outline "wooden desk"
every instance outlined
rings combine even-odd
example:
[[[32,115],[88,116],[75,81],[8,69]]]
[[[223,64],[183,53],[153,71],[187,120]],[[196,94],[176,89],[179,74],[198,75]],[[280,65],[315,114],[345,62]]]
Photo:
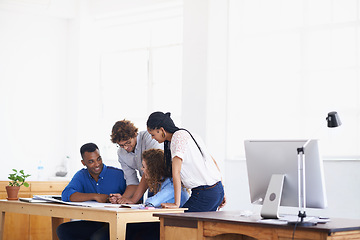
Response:
[[[231,212],[222,211],[218,212],[191,213],[169,214],[153,214],[160,218],[160,240],[171,239],[171,240],[184,239],[188,240],[213,239],[255,239],[266,240],[277,239],[279,240],[292,239],[294,226],[260,223],[256,221],[260,218],[255,216],[247,217],[241,217],[239,212]],[[322,240],[329,239],[333,240],[338,239],[360,239],[360,219],[331,219],[331,221],[325,224],[319,224],[315,226],[307,227],[297,227],[295,232],[294,239],[315,239]]]
[[[48,216],[52,217],[52,233],[53,239],[57,239],[56,233],[56,229],[59,224],[62,223],[64,218],[88,220],[107,222],[109,223],[110,231],[110,239],[115,240],[125,239],[126,223],[139,222],[149,222],[158,221],[158,217],[153,217],[153,213],[179,213],[184,212],[185,209],[156,209],[148,210],[121,208],[101,208],[85,207],[61,204],[47,203],[29,203],[18,201],[14,201],[0,200],[0,209],[1,213],[0,222],[0,240],[2,239],[3,231],[4,227],[5,213],[11,212],[14,213],[19,213],[33,215]]]
[[[24,214],[14,213],[6,213],[4,227],[3,240],[38,240],[51,239],[52,235],[51,228],[51,217],[47,216],[40,216]],[[68,183],[68,181],[28,181],[31,187],[27,187],[21,186],[20,188],[19,197],[33,197],[33,195],[61,195],[61,193]],[[0,199],[6,199],[7,195],[5,188],[8,185],[9,181],[0,181]],[[67,218],[66,221],[70,221]]]

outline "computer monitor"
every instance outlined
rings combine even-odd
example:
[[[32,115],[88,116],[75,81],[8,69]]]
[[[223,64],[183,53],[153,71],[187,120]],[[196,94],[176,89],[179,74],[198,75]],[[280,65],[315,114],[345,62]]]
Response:
[[[278,210],[279,206],[271,206],[273,200],[276,194],[270,195],[274,190],[274,186],[270,187],[269,184],[273,176],[280,177],[275,184],[275,188],[280,192],[280,206],[299,207],[298,174],[298,154],[297,149],[302,147],[307,143],[304,149],[305,161],[305,171],[306,207],[311,208],[325,208],[327,205],[323,168],[323,163],[319,153],[318,140],[287,140],[245,140],[245,150],[247,167],[251,202],[254,203],[263,204],[261,214],[263,218],[278,218]],[[264,209],[266,202],[270,202],[270,207],[275,209]],[[265,198],[267,191],[269,195]],[[272,212],[270,215],[266,212]]]

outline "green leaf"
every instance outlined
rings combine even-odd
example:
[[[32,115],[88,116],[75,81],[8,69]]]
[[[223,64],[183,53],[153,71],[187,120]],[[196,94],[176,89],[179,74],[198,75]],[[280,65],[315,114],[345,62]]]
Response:
[[[12,180],[9,183],[10,186],[21,186],[23,185],[27,187],[29,186],[29,184],[25,182],[26,178],[32,175],[28,174],[25,174],[23,169],[18,172],[16,169],[12,169],[14,173],[10,173],[8,177],[9,180]]]

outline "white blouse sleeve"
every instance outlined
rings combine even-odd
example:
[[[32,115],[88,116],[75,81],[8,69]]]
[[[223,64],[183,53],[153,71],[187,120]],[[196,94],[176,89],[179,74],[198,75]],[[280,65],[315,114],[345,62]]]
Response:
[[[172,158],[176,157],[176,156],[184,160],[184,156],[187,149],[188,142],[190,138],[190,134],[183,130],[181,130],[176,132],[175,132],[171,140],[171,152]]]

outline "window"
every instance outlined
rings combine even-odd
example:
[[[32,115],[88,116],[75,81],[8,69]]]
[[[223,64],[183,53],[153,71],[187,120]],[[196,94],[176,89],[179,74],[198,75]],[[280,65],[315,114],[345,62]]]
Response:
[[[97,137],[103,158],[106,159],[106,163],[116,165],[117,158],[115,145],[111,143],[110,136],[112,127],[116,121],[126,119],[132,121],[140,131],[146,130],[146,121],[150,113],[154,111],[169,111],[176,122],[180,123],[181,111],[182,34],[182,5],[176,4],[172,4],[146,10],[142,9],[140,14],[135,11],[114,17],[98,18],[96,24],[100,56],[99,65],[99,95],[99,112],[98,121],[99,125],[96,130]]]

